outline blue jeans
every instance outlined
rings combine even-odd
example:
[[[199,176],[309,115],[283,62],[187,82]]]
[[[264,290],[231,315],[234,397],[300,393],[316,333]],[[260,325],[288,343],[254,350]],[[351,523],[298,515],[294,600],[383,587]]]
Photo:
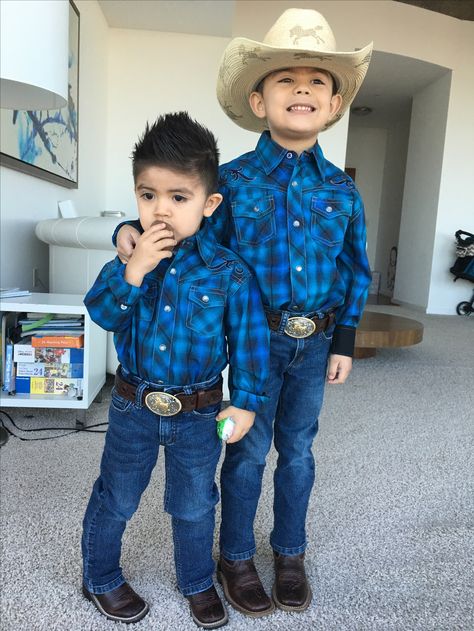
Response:
[[[138,507],[141,496],[148,484],[157,459],[160,444],[164,447],[166,478],[164,508],[172,517],[175,565],[179,588],[185,596],[207,590],[213,583],[214,562],[212,556],[215,506],[219,498],[214,478],[222,444],[217,435],[215,418],[220,408],[220,403],[199,410],[168,417],[158,416],[139,403],[141,393],[148,383],[140,382],[135,403],[124,399],[113,390],[109,414],[109,426],[106,436],[99,477],[95,482],[84,519],[82,542],[83,564],[83,582],[91,593],[101,594],[116,588],[125,582],[120,565],[121,543],[126,524]],[[195,384],[194,389],[208,388],[216,379],[202,384]],[[193,389],[184,388],[189,394]]]
[[[270,375],[266,390],[271,400],[256,418],[254,425],[247,435],[239,442],[227,445],[225,458],[221,472],[221,494],[222,516],[220,535],[220,546],[222,555],[229,560],[244,560],[253,556],[256,551],[253,524],[261,491],[262,477],[266,460],[273,438],[278,457],[274,478],[274,524],[270,539],[271,546],[276,552],[290,556],[302,553],[307,546],[305,524],[310,495],[315,479],[315,465],[311,447],[318,428],[318,418],[322,403],[332,330],[303,339],[295,339],[287,336],[282,330],[285,325],[283,320],[279,332],[271,332]]]

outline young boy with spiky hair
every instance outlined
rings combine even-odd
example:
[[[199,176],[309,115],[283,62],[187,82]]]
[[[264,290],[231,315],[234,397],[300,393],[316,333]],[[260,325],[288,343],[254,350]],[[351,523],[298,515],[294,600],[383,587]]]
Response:
[[[127,522],[136,510],[156,462],[160,445],[164,446],[166,474],[165,510],[171,515],[178,586],[189,602],[194,622],[205,628],[217,628],[227,623],[227,614],[213,584],[214,563],[212,557],[215,506],[219,497],[214,479],[222,444],[215,429],[222,398],[222,371],[229,361],[232,370],[231,401],[222,416],[232,416],[236,426],[229,442],[240,441],[251,428],[256,412],[265,400],[264,387],[268,373],[268,330],[258,287],[247,266],[232,252],[216,243],[213,230],[202,218],[211,216],[223,198],[217,191],[218,151],[213,134],[183,113],[163,115],[144,133],[133,151],[133,173],[141,233],[127,265],[117,258],[106,264],[84,300],[92,319],[105,329],[114,332],[119,363],[109,413],[109,423],[99,477],[95,483],[85,516],[82,541],[83,559],[83,593],[108,619],[130,623],[140,621],[148,612],[149,606],[127,583],[120,568],[121,540]]]
[[[319,142],[319,134],[337,122],[352,102],[366,74],[372,50],[371,44],[352,52],[337,52],[333,32],[324,17],[315,10],[289,9],[281,15],[261,42],[239,37],[231,41],[224,53],[219,72],[217,94],[223,110],[239,127],[262,133],[255,149],[220,167],[220,190],[224,201],[210,219],[219,241],[227,245],[248,263],[258,280],[271,334],[270,376],[267,386],[270,401],[257,416],[254,426],[244,440],[227,446],[221,474],[222,516],[218,573],[228,600],[240,612],[254,617],[269,614],[274,606],[261,583],[252,559],[256,551],[253,527],[267,454],[273,441],[278,457],[274,478],[274,520],[270,543],[274,553],[275,581],[272,592],[274,604],[286,611],[305,611],[313,595],[305,572],[304,555],[307,545],[305,524],[310,495],[316,475],[312,450],[326,381],[331,384],[344,383],[351,369],[356,330],[365,302],[371,278],[366,252],[366,232],[362,200],[351,178],[324,158]],[[120,256],[129,256],[138,233],[129,226],[121,228],[117,241]]]

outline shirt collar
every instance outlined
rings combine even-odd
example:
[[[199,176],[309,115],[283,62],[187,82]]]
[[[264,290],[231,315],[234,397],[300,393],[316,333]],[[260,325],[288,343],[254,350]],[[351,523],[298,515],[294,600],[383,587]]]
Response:
[[[288,152],[288,149],[283,148],[272,139],[268,130],[262,133],[257,144],[255,151],[263,166],[265,172],[268,176],[285,158]],[[318,141],[306,152],[313,157],[322,178],[324,177],[326,166],[326,161]]]
[[[269,131],[264,131],[261,135],[256,147],[255,151],[262,164],[262,165],[267,176],[281,163],[281,161],[285,158],[287,151],[282,147],[272,140]]]
[[[213,230],[208,221],[204,219],[198,232],[182,241],[182,247],[197,247],[199,254],[207,267],[212,267],[212,263],[216,254],[217,242],[215,238]]]
[[[323,153],[321,148],[318,142],[314,143],[316,144],[309,150],[309,154],[313,155],[315,161],[320,171],[321,176],[325,176],[324,175],[326,168],[326,160]]]

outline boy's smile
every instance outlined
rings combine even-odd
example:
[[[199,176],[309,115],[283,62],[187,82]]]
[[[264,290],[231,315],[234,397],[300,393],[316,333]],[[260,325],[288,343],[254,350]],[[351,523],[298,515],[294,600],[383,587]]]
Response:
[[[159,221],[165,222],[174,233],[174,237],[178,243],[198,231],[203,217],[210,217],[219,204],[222,198],[219,194],[215,193],[208,195],[204,185],[199,176],[175,171],[159,166],[151,166],[142,170],[136,178],[135,192],[141,226],[145,231]]]
[[[269,129],[273,140],[285,148],[300,152],[314,145],[319,133],[340,109],[342,100],[339,94],[333,95],[333,79],[327,72],[309,67],[297,67],[276,71],[263,79],[261,91],[252,92],[250,96],[250,104],[255,115],[259,118],[266,118]]]

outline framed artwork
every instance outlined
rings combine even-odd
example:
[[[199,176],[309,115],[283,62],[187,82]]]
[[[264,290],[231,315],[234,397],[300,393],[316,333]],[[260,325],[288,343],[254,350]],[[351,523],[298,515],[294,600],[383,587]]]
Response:
[[[61,109],[32,111],[14,110],[0,110],[0,164],[8,167],[49,181],[68,188],[78,188],[78,102],[79,80],[79,31],[80,21],[79,12],[74,3],[69,0],[69,47],[68,70],[68,104]]]

